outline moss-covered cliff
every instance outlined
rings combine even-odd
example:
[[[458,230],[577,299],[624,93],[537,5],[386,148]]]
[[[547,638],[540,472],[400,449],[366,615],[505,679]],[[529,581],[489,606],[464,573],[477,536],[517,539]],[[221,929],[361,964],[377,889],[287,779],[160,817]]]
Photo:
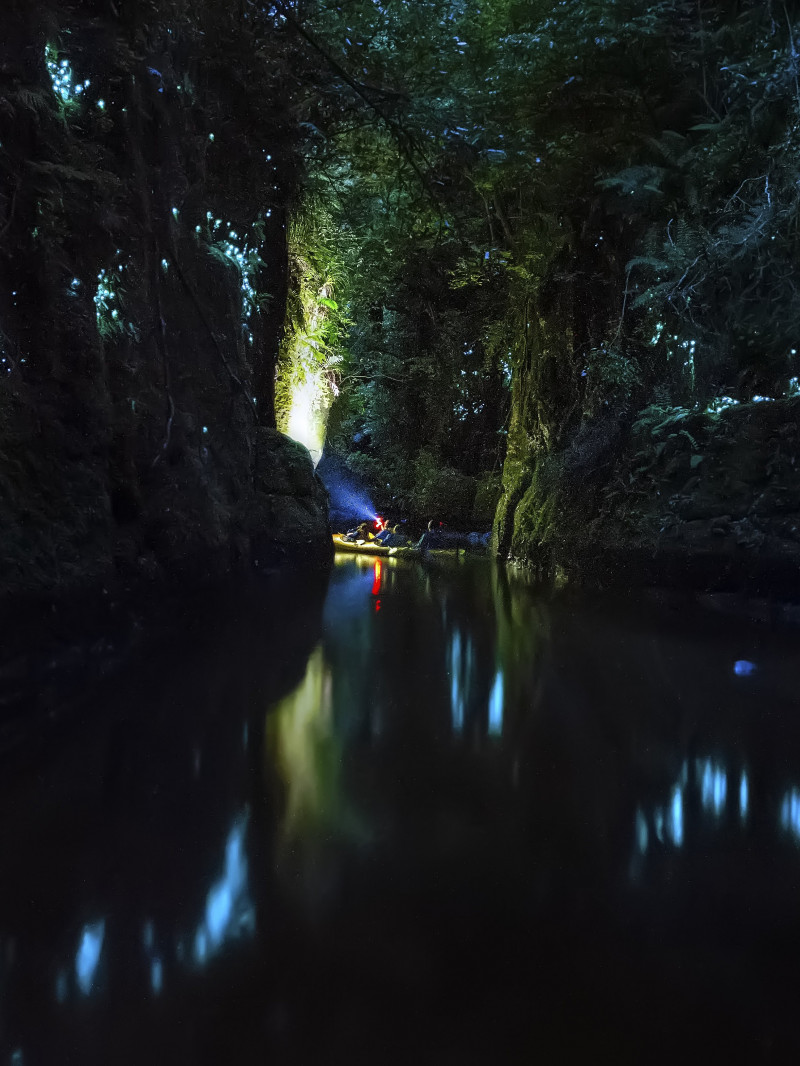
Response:
[[[291,108],[291,49],[276,18],[252,23],[243,4],[79,3],[11,1],[3,7],[0,63],[0,590],[63,589],[142,575],[201,576],[252,562],[267,563],[291,556],[322,561],[329,557],[326,495],[305,452],[274,431],[274,375],[285,311],[287,280],[286,221],[296,184],[297,119]]]
[[[800,589],[795,535],[800,515],[794,464],[800,302],[794,277],[800,236],[796,56],[797,9],[789,4],[780,26],[762,2],[685,4],[680,2],[609,5],[570,0],[526,42],[530,62],[518,76],[539,87],[539,104],[530,118],[539,153],[517,154],[537,167],[527,187],[512,171],[503,192],[506,202],[518,203],[505,315],[513,365],[513,393],[503,491],[494,526],[498,552],[551,572],[559,567],[587,579],[636,583],[656,581],[706,587],[729,585]],[[549,62],[535,51],[535,42],[549,39]]]
[[[529,465],[523,460],[506,467],[506,483],[495,525],[496,544],[503,555],[533,566],[543,574],[595,585],[633,586],[650,583],[705,589],[740,590],[795,595],[800,591],[800,399],[790,399],[720,406],[703,410],[651,405],[630,425],[610,417],[585,426],[565,446]]]

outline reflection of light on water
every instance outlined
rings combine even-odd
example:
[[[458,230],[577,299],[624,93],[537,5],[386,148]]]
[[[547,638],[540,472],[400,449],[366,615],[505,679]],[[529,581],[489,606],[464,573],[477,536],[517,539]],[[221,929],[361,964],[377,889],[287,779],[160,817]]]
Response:
[[[498,735],[502,734],[503,719],[504,687],[502,671],[498,671],[495,677],[489,700],[489,733],[492,735]]]
[[[249,896],[247,879],[248,865],[244,847],[244,840],[247,823],[247,813],[237,817],[226,842],[223,876],[211,887],[207,898],[204,918],[197,930],[194,943],[194,959],[201,966],[221,947],[225,940],[253,931],[255,922],[254,908]]]
[[[155,995],[160,994],[163,986],[163,966],[160,958],[155,957],[151,963],[151,986]]]
[[[682,845],[684,832],[683,815],[683,796],[681,788],[678,786],[674,787],[669,819],[669,834],[674,845],[678,847]]]
[[[304,678],[295,691],[283,699],[267,718],[267,735],[275,751],[287,793],[284,832],[289,837],[294,837],[310,826],[320,824],[333,815],[335,806],[332,800],[337,786],[341,751],[332,729],[332,693],[330,672],[325,662],[323,651],[320,646],[310,657]]]
[[[654,828],[656,836],[660,843],[664,843],[664,826],[665,822],[664,813],[661,808],[657,808],[654,812],[653,819]]]
[[[727,777],[725,771],[708,760],[700,761],[701,777],[701,801],[704,809],[712,810],[715,815],[720,815],[725,806],[727,790]]]
[[[332,904],[342,875],[345,849],[367,845],[371,836],[362,812],[351,805],[343,788],[346,762],[343,756],[347,737],[357,741],[364,736],[364,707],[359,687],[342,677],[343,695],[336,705],[337,715],[334,720],[334,696],[332,674],[321,646],[309,658],[305,676],[297,689],[266,714],[265,755],[271,776],[276,773],[282,784],[284,806],[275,856],[275,871],[296,904],[300,902],[316,920]],[[380,734],[374,723],[382,708],[371,701],[372,735]]]
[[[460,635],[457,631],[453,636],[450,651],[451,701],[451,710],[453,730],[458,734],[462,731],[464,723],[464,701],[461,683],[462,664],[461,659],[461,640]]]
[[[784,797],[781,805],[780,816],[780,822],[783,829],[789,832],[800,840],[800,790],[793,788]]]
[[[644,854],[647,849],[649,836],[646,819],[642,811],[637,809],[635,828],[637,848],[640,854]]]
[[[681,848],[686,841],[687,793],[690,787],[688,761],[683,761],[677,780],[671,788],[669,802],[653,808],[649,817],[640,807],[636,810],[634,827],[635,849],[631,867],[631,877],[638,878],[642,871],[642,859],[650,844],[650,830],[659,843]],[[725,770],[710,758],[696,760],[694,786],[699,790],[702,807],[719,817],[725,808],[727,796],[727,775]],[[742,822],[746,818],[748,810],[748,785],[747,772],[742,770],[739,787],[739,809]],[[800,792],[798,792],[798,836],[800,836]]]
[[[100,921],[84,926],[75,961],[75,970],[78,986],[83,994],[88,996],[91,992],[94,979],[101,955],[104,937],[105,925],[105,920],[101,919]]]
[[[453,636],[450,645],[447,664],[450,677],[451,716],[453,732],[460,735],[463,731],[468,701],[472,684],[474,659],[473,646],[469,638],[456,631]]]

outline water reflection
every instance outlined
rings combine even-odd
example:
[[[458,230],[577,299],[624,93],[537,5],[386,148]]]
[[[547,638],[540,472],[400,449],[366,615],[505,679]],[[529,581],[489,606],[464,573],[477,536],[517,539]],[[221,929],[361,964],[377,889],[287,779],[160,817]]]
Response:
[[[679,848],[683,843],[684,831],[683,815],[684,817],[683,804],[683,792],[680,785],[674,786],[672,802],[670,809],[669,832],[672,843]]]
[[[446,651],[444,667],[450,683],[450,703],[452,730],[455,736],[463,733],[468,713],[472,716],[480,702],[482,684],[479,673],[474,642],[469,635],[456,628],[451,637],[449,647]]]
[[[495,736],[501,735],[503,726],[504,692],[503,675],[499,670],[495,675],[489,699],[489,706],[488,729],[490,735]]]
[[[75,974],[78,987],[83,995],[87,996],[91,993],[102,950],[105,931],[105,920],[102,919],[94,923],[86,925],[82,931],[75,961]]]
[[[150,973],[151,985],[154,995],[159,995],[163,986],[163,964],[160,958],[156,957],[151,960],[151,969]]]
[[[726,806],[728,773],[720,763],[710,758],[699,758],[694,761],[691,781],[688,761],[684,760],[678,777],[669,790],[669,799],[662,805],[655,805],[649,817],[638,808],[634,820],[634,863],[631,869],[635,879],[643,872],[640,860],[647,851],[650,838],[648,828],[649,824],[658,844],[681,849],[686,840],[688,811],[695,810],[694,832],[700,832],[699,810],[712,814],[713,825],[719,826]],[[747,773],[743,769],[740,780],[740,820],[746,819],[748,797]],[[699,809],[695,805],[699,799]]]
[[[788,980],[800,945],[795,916],[800,870],[800,731],[795,688],[797,657],[787,640],[779,653],[749,632],[716,630],[707,617],[547,598],[512,574],[467,560],[412,563],[354,558],[337,563],[323,612],[278,613],[265,636],[241,625],[156,668],[145,684],[135,675],[107,701],[122,724],[110,743],[100,729],[53,756],[52,793],[33,783],[13,794],[0,834],[2,853],[21,857],[0,884],[0,910],[10,929],[0,951],[7,1032],[0,1063],[22,1046],[28,1062],[60,1061],[64,1045],[84,1064],[117,1061],[107,1048],[122,1045],[122,1063],[348,1061],[364,1042],[381,1062],[398,1040],[397,1061],[419,1061],[420,1053],[397,1019],[418,1018],[454,1061],[527,1061],[543,1026],[546,1059],[583,1062],[629,1033],[673,1033],[680,1053],[704,995],[737,1038]],[[647,1061],[652,1043],[642,1042],[613,1061]],[[586,1042],[561,1054],[564,1033]],[[542,1005],[536,1021],[518,1002]],[[770,951],[781,955],[773,981]]]
[[[244,847],[248,815],[245,811],[236,820],[228,836],[225,847],[224,870],[220,879],[212,885],[207,898],[204,917],[195,934],[193,951],[195,963],[202,966],[219,951],[226,940],[238,938],[253,933],[255,926],[255,913],[248,889],[248,865]]]
[[[787,792],[782,801],[780,811],[780,822],[782,829],[789,832],[796,840],[800,840],[800,789],[793,788]]]
[[[698,764],[698,775],[701,780],[702,795],[701,799],[704,809],[712,811],[717,817],[721,814],[725,806],[727,791],[727,775],[724,769],[708,759]]]
[[[285,790],[282,836],[288,841],[313,833],[324,831],[326,827],[337,822],[339,810],[339,786],[342,749],[341,741],[334,730],[332,718],[332,687],[331,674],[321,645],[311,654],[304,678],[295,690],[284,698],[267,716],[266,733],[268,743],[267,758],[276,760]]]

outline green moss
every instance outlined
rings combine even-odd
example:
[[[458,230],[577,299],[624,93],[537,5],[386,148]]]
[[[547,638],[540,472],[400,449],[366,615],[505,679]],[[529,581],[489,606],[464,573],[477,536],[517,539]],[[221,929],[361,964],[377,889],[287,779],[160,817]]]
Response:
[[[552,460],[543,459],[539,461],[534,469],[531,480],[514,513],[511,556],[538,564],[547,564],[557,532],[557,488],[554,480]]]
[[[443,519],[450,523],[464,527],[470,524],[476,490],[476,480],[442,463],[436,454],[430,449],[423,449],[415,464],[415,477],[413,495],[420,513]]]
[[[502,493],[502,480],[499,474],[486,474],[477,480],[474,499],[471,524],[477,531],[491,528]]]

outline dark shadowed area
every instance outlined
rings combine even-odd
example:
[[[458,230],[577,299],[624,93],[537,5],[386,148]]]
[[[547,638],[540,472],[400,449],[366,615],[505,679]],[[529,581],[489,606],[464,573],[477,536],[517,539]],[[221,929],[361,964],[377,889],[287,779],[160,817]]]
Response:
[[[160,653],[101,683],[58,745],[36,742],[3,773],[0,795],[0,965],[2,1062],[47,1063],[630,1062],[721,1060],[792,1061],[800,1049],[795,1014],[800,923],[800,726],[797,713],[797,634],[783,622],[742,620],[681,604],[550,599],[482,559],[420,565],[339,557],[323,604],[321,582],[261,587],[187,615]]]

